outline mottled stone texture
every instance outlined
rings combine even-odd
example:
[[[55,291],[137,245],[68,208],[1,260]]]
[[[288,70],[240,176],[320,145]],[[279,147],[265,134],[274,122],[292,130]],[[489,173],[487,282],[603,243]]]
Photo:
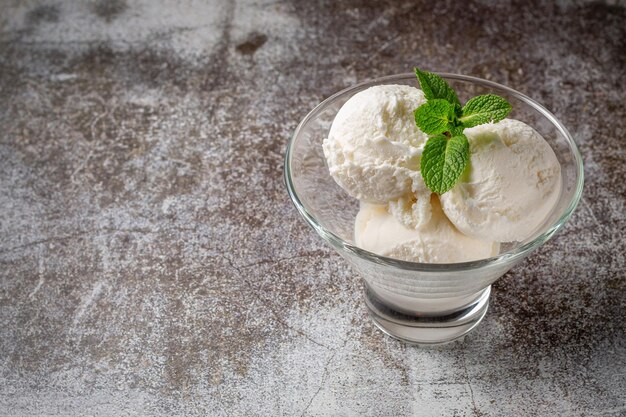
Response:
[[[0,416],[275,415],[617,416],[626,414],[625,260],[626,130],[626,12],[624,2],[377,1],[127,0],[105,1],[3,0],[0,19]],[[584,154],[586,178],[584,198],[564,231],[495,284],[489,313],[480,327],[463,341],[434,350],[407,346],[378,333],[365,314],[359,277],[300,220],[284,189],[282,164],[286,142],[301,118],[319,101],[340,89],[369,78],[408,71],[414,66],[485,77],[524,91],[551,109],[570,129]]]

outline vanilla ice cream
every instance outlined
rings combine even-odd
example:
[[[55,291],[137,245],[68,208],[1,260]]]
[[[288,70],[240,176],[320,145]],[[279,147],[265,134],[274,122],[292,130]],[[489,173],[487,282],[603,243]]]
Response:
[[[450,220],[462,233],[477,239],[490,240],[502,242],[521,241],[531,236],[544,221],[558,199],[561,186],[560,165],[554,152],[542,136],[531,127],[520,121],[509,119],[504,119],[498,123],[481,125],[465,130],[470,146],[470,161],[469,166],[457,184],[449,191],[441,195],[441,204],[445,213]]]
[[[355,221],[355,244],[360,247],[383,256],[424,263],[452,263],[476,260],[495,256],[499,250],[499,242],[523,241],[533,235],[546,219],[559,197],[561,185],[560,165],[552,149],[539,133],[523,122],[508,119],[463,130],[470,144],[470,162],[454,188],[439,196],[432,193],[425,185],[420,172],[420,158],[428,137],[416,125],[413,111],[426,102],[423,92],[417,88],[401,85],[380,85],[361,91],[348,100],[337,113],[327,138],[323,141],[323,149],[331,176],[349,195],[360,200],[361,208]]]
[[[333,122],[327,139],[324,140],[323,149],[331,176],[351,196],[367,203],[384,204],[401,198],[413,192],[413,183],[423,181],[419,172],[421,152],[428,137],[416,125],[413,113],[416,108],[426,102],[422,91],[414,87],[402,85],[382,85],[369,88],[354,95],[340,109]]]
[[[430,221],[418,230],[406,227],[387,211],[386,206],[361,203],[361,208],[357,216],[355,224],[355,242],[357,246],[380,255],[413,262],[432,263],[455,263],[482,259],[497,255],[499,248],[499,243],[483,241],[466,236],[458,231],[446,217],[441,208],[438,198],[434,194],[431,200],[432,212]]]

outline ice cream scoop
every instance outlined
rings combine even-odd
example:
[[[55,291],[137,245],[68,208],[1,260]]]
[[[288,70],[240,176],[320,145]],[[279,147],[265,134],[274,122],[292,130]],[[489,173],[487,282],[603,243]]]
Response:
[[[561,186],[560,165],[552,149],[539,133],[521,121],[505,119],[498,123],[482,125],[464,130],[470,145],[470,162],[459,182],[449,191],[441,195],[441,202],[444,212],[450,220],[462,233],[477,239],[503,242],[522,241],[531,236],[545,220],[557,201]]]
[[[434,194],[431,199],[432,214],[429,222],[419,229],[408,228],[401,223],[387,210],[386,206],[363,203],[355,221],[355,242],[357,246],[380,255],[413,262],[432,263],[455,263],[482,259],[497,255],[500,246],[497,242],[483,241],[466,236],[459,232],[443,213],[440,202]]]
[[[412,192],[413,181],[422,181],[419,171],[421,151],[428,137],[416,127],[413,111],[426,101],[422,91],[414,87],[403,85],[381,85],[369,88],[354,95],[344,104],[335,117],[328,136],[323,143],[323,150],[332,178],[350,195],[366,203],[384,204],[402,197]]]

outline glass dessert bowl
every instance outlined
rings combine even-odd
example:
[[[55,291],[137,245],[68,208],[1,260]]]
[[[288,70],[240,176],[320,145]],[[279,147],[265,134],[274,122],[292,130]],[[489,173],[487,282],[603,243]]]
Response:
[[[542,245],[564,226],[581,198],[583,183],[583,168],[582,159],[575,143],[566,128],[545,108],[530,98],[512,89],[493,82],[473,77],[451,74],[440,74],[459,94],[462,101],[472,96],[491,93],[505,97],[513,108],[511,117],[526,123],[539,132],[552,148],[561,166],[562,185],[556,205],[530,237],[521,242],[501,243],[499,255],[477,261],[442,264],[409,262],[378,255],[356,246],[354,242],[355,219],[359,210],[359,201],[348,195],[330,175],[322,148],[322,144],[338,111],[347,100],[357,93],[373,86],[386,84],[417,85],[415,74],[408,73],[371,80],[341,91],[320,103],[300,123],[288,145],[285,162],[285,178],[289,194],[301,215],[317,232],[327,242],[359,272],[365,283],[365,303],[373,322],[386,334],[408,342],[422,344],[436,344],[449,342],[461,337],[476,327],[483,318],[488,308],[491,284]]]

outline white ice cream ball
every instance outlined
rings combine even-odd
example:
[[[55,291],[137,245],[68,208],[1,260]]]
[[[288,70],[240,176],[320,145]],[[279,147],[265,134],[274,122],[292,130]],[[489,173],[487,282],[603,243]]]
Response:
[[[331,176],[349,195],[365,202],[383,204],[401,197],[411,192],[412,184],[415,178],[419,178],[419,165],[422,148],[428,137],[416,127],[413,111],[426,101],[422,91],[414,87],[402,85],[382,85],[369,88],[354,95],[341,108],[333,121],[328,138],[324,140],[323,148]]]
[[[387,210],[386,206],[363,203],[355,221],[355,244],[364,249],[380,255],[413,262],[430,263],[453,263],[464,262],[488,258],[497,255],[499,251],[499,243],[479,240],[460,233],[444,215],[437,197],[433,195],[431,199],[432,212],[430,221],[419,229],[409,228],[404,225]]]
[[[464,234],[479,239],[503,242],[522,241],[531,236],[544,221],[554,206],[559,196],[561,184],[560,165],[553,150],[541,135],[528,125],[520,121],[509,119],[497,123],[481,125],[464,131],[470,143],[470,164],[456,185],[449,191],[440,196],[444,212],[453,224]]]

